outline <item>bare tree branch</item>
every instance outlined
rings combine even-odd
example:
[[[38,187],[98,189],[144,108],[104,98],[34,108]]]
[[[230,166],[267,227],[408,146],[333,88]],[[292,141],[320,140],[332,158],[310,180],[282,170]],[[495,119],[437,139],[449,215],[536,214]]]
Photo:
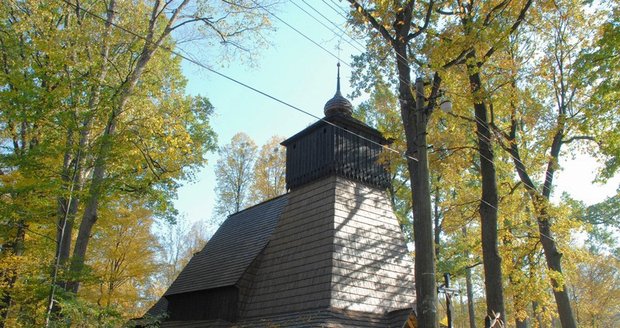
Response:
[[[417,29],[417,31],[408,35],[407,40],[409,41],[415,38],[425,31],[427,28],[429,23],[433,8],[434,4],[434,0],[430,0],[432,1],[429,1],[428,8],[425,17],[424,24],[420,27],[414,24],[414,25]]]
[[[396,40],[392,36],[387,29],[376,20],[374,16],[373,16],[355,0],[349,0],[352,6],[368,20],[375,29],[377,29],[386,40],[389,40],[390,44],[394,45]]]
[[[465,63],[465,61],[468,55],[473,52],[473,49],[469,48],[464,50],[457,56],[457,57],[443,65],[442,68],[446,69],[452,66],[461,64]]]
[[[524,20],[525,16],[533,1],[534,0],[528,0],[521,10],[517,18],[511,27],[506,35],[509,35],[513,34]],[[483,57],[482,62],[485,62],[497,49],[496,45],[493,45],[487,52]]]
[[[504,0],[496,6],[492,8],[486,16],[483,25],[487,27],[495,16],[493,15],[496,11],[501,10],[507,6],[507,4],[511,2],[511,0]]]
[[[568,144],[578,140],[587,140],[592,141],[600,145],[600,143],[592,136],[574,136],[572,137],[561,141],[563,145],[564,144]]]

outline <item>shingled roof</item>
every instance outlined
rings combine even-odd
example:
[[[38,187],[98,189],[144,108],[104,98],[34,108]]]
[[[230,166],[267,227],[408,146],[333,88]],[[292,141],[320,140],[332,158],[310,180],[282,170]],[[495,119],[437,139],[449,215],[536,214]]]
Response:
[[[266,245],[276,226],[283,209],[287,202],[287,195],[283,195],[236,213],[228,217],[202,250],[192,258],[163,296],[204,290],[235,285],[252,262]]]
[[[288,193],[232,215],[226,220],[201,252],[194,256],[163,297],[168,301],[154,306],[154,310],[166,311],[168,315],[161,327],[281,327],[396,328],[409,327],[413,314],[415,291],[413,263],[406,246],[405,240],[385,189],[390,184],[389,175],[383,162],[379,160],[385,144],[390,144],[378,131],[351,117],[350,104],[337,90],[336,97],[326,104],[326,118],[305,129],[282,143],[287,148],[286,179]]]

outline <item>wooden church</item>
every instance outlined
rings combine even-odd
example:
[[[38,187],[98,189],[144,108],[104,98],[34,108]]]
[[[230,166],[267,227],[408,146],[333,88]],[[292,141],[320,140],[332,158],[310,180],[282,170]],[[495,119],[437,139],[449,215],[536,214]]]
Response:
[[[389,174],[378,159],[385,145],[389,143],[378,131],[353,118],[351,103],[340,94],[339,76],[336,95],[325,104],[325,117],[282,143],[286,148],[286,180],[288,193],[246,209],[228,217],[201,252],[195,255],[159,301],[148,313],[155,315],[166,311],[167,316],[161,327],[413,327],[415,291],[412,260],[385,190],[390,182]]]

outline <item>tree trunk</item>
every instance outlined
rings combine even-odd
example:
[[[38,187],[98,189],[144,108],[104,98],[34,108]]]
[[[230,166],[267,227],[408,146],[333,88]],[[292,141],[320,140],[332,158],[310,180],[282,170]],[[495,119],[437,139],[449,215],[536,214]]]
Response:
[[[70,256],[73,228],[80,198],[72,193],[82,190],[83,160],[83,155],[90,137],[93,117],[100,101],[101,91],[109,69],[110,37],[116,9],[116,1],[112,0],[107,7],[105,27],[103,34],[103,40],[100,53],[101,57],[101,66],[95,83],[90,90],[90,97],[88,103],[88,109],[80,130],[77,152],[71,161],[73,131],[67,131],[67,143],[64,157],[62,179],[64,184],[70,192],[69,198],[63,195],[59,199],[56,251],[56,260],[53,277],[54,281],[59,265],[65,265]],[[72,282],[61,282],[59,286],[68,290]],[[54,300],[50,300],[51,311],[55,313],[60,309],[52,305]],[[79,21],[79,8],[77,13]]]
[[[467,303],[469,323],[470,328],[476,328],[476,322],[475,311],[473,291],[471,268],[467,268],[465,272],[466,276],[466,283]]]
[[[482,184],[482,197],[480,205],[482,244],[487,312],[487,316],[494,318],[497,313],[503,322],[507,322],[504,305],[501,260],[498,248],[498,197],[496,175],[489,122],[487,116],[487,110],[486,103],[481,99],[482,85],[479,69],[476,64],[475,51],[467,55],[468,61],[467,68],[471,91],[473,97],[480,162],[480,169]]]
[[[538,218],[538,222],[541,244],[542,244],[548,268],[551,270],[562,274],[561,259],[562,255],[558,250],[550,228],[550,224],[547,216],[544,210]],[[555,279],[551,278],[553,293],[558,309],[558,313],[562,327],[565,328],[577,328],[568,294],[568,290],[566,285]]]
[[[80,278],[84,266],[86,253],[92,230],[98,218],[98,213],[99,199],[103,191],[104,178],[106,170],[107,159],[112,147],[112,138],[115,132],[117,118],[115,114],[116,110],[114,110],[109,119],[103,135],[102,144],[96,159],[88,195],[88,200],[83,214],[75,244],[71,266],[72,277],[79,278],[67,284],[67,289],[74,293],[78,293]]]
[[[440,195],[439,194],[439,188],[435,186],[434,193],[433,209],[434,215],[434,233],[435,253],[435,257],[438,258],[440,252],[441,230],[441,222],[440,224],[441,214],[439,208]],[[438,176],[437,182],[438,184],[441,178]]]
[[[543,186],[542,194],[538,192],[524,164],[521,159],[519,148],[516,142],[511,142],[516,139],[516,121],[513,117],[510,135],[511,144],[510,151],[515,168],[529,195],[535,208],[535,213],[538,224],[539,236],[543,249],[548,269],[562,274],[561,258],[562,254],[558,251],[556,243],[553,237],[549,220],[548,207],[552,186],[555,169],[559,157],[564,131],[564,121],[563,114],[560,114],[551,147],[550,156],[545,174],[545,180]],[[566,285],[551,277],[551,281],[553,289],[553,293],[558,310],[558,314],[563,328],[577,328],[570,302]]]
[[[535,318],[538,325],[538,328],[543,328],[546,326],[544,326],[542,318],[539,312],[539,306],[538,302],[534,301],[532,303],[532,311],[534,318]]]
[[[470,328],[476,328],[476,323],[474,301],[471,268],[467,267],[465,271],[466,284],[467,302],[468,313],[469,323]],[[462,232],[464,237],[468,236],[467,235],[467,228],[463,225]],[[465,256],[469,259],[469,251],[466,250]]]
[[[72,237],[72,232],[78,205],[78,199],[72,197],[71,201],[64,197],[60,197],[58,200],[58,217],[59,215],[56,234],[56,243],[59,265],[62,266],[69,260]]]
[[[527,328],[528,326],[527,317],[523,319],[519,318],[516,314],[517,311],[522,310],[527,310],[524,308],[519,307],[521,306],[517,306],[517,300],[516,298],[520,296],[519,295],[513,296],[513,301],[515,316],[515,324],[516,328]],[[519,259],[514,259],[512,260],[516,263],[520,269],[523,265]],[[514,285],[514,281],[512,278],[512,274],[510,277],[510,281],[511,285]],[[509,246],[512,247],[512,245]]]
[[[66,134],[65,151],[63,158],[63,167],[61,172],[62,190],[62,195],[58,197],[57,221],[56,232],[56,255],[60,264],[64,264],[70,255],[71,235],[66,238],[65,239],[66,231],[72,231],[73,219],[77,210],[77,199],[72,199],[70,202],[65,194],[70,188],[70,184],[74,182],[72,178],[71,169],[72,165],[71,154],[73,146],[73,129],[69,127]]]
[[[396,48],[397,54],[397,64],[400,83],[399,87],[401,112],[407,144],[407,159],[412,188],[413,222],[415,253],[415,269],[417,313],[417,321],[420,327],[425,328],[438,327],[438,311],[437,307],[438,301],[435,276],[433,223],[430,196],[430,180],[428,164],[426,135],[427,121],[424,105],[424,85],[421,79],[416,80],[416,98],[415,100],[410,88],[410,70],[408,64],[405,60],[406,56],[406,46],[404,44]],[[415,161],[410,157],[416,157]]]
[[[527,317],[523,319],[519,318],[515,313],[515,327],[518,328],[527,328],[528,326]],[[515,307],[514,310],[514,312],[517,312],[517,310],[521,310],[521,308],[517,308],[515,299],[513,296],[513,303]],[[510,282],[511,284],[515,284],[511,276]]]
[[[541,243],[543,247],[548,268],[563,275],[561,263],[562,254],[558,251],[555,240],[552,235],[547,208],[550,198],[555,168],[557,166],[564,133],[565,118],[563,111],[558,118],[557,125],[558,127],[554,136],[550,153],[551,157],[548,163],[544,182],[542,195],[544,199],[538,212],[538,223]],[[553,293],[558,309],[558,314],[563,328],[577,328],[569,298],[567,286],[562,282],[552,278]]]
[[[415,94],[412,92],[411,69],[408,57],[408,46],[412,39],[426,29],[433,7],[432,1],[429,5],[424,26],[417,26],[418,32],[411,32],[414,6],[414,2],[409,2],[396,12],[392,26],[394,30],[394,36],[389,32],[384,24],[379,23],[371,13],[355,0],[349,0],[352,6],[365,17],[381,36],[393,49],[396,61],[396,69],[398,73],[398,87],[400,111],[405,133],[407,152],[407,162],[412,190],[413,222],[415,251],[415,268],[417,315],[418,326],[422,328],[434,328],[439,326],[438,315],[438,301],[435,277],[435,258],[433,234],[433,222],[430,195],[430,183],[427,148],[427,125],[433,103],[436,99],[441,78],[435,73],[429,106],[425,106],[424,87],[422,80],[416,81]]]
[[[97,212],[100,198],[102,194],[107,165],[107,159],[113,146],[112,141],[118,121],[118,117],[125,107],[145,69],[155,52],[172,30],[172,26],[190,0],[183,0],[173,12],[160,35],[155,37],[155,33],[158,28],[157,20],[165,3],[159,2],[152,8],[147,35],[140,54],[134,68],[130,73],[125,82],[120,88],[116,101],[111,102],[114,104],[102,137],[102,144],[96,156],[91,183],[88,196],[88,201],[84,210],[75,245],[71,267],[71,272],[79,277],[84,265],[86,253],[92,230],[98,218]],[[69,290],[75,293],[79,290],[79,279],[70,284]],[[110,7],[113,8],[115,1],[111,1]]]
[[[6,321],[8,318],[9,311],[12,301],[12,290],[17,279],[17,273],[15,268],[9,268],[2,273],[4,289],[0,299],[0,328],[5,327]],[[22,256],[24,251],[24,242],[25,238],[26,224],[24,220],[20,220],[17,224],[17,229],[16,234],[12,242],[7,245],[3,245],[2,249],[3,253],[12,253],[13,256]]]
[[[417,161],[408,157],[408,168],[410,173],[412,188],[412,200],[414,216],[415,274],[416,282],[417,314],[417,320],[420,327],[438,327],[437,298],[435,275],[433,225],[430,197],[430,181],[428,164],[426,135],[427,121],[424,108],[424,88],[422,79],[416,80],[416,101],[414,102],[409,85],[403,82],[403,77],[405,82],[410,80],[408,65],[402,64],[402,60],[398,60],[399,66],[399,74],[401,81],[401,109],[407,142],[407,155],[416,157]],[[407,100],[402,100],[403,92],[409,95]]]
[[[70,192],[71,203],[65,196],[60,197],[59,201],[57,233],[57,245],[58,263],[62,265],[66,263],[70,256],[73,227],[77,213],[79,201],[78,193],[82,190],[83,184],[84,153],[90,138],[93,116],[99,103],[101,95],[101,87],[104,83],[109,68],[108,59],[110,46],[105,42],[102,53],[104,63],[97,81],[97,85],[91,88],[91,95],[88,105],[88,111],[82,123],[76,156],[71,161],[72,143],[72,134],[69,130],[67,137],[67,148],[65,152],[63,166],[62,179],[64,186],[69,186],[65,190]],[[110,23],[113,18],[109,18]]]
[[[453,328],[453,314],[454,310],[452,302],[452,296],[449,290],[451,286],[450,281],[450,276],[449,272],[444,274],[445,284],[445,289],[446,287],[445,294],[446,310],[447,324],[447,328]]]

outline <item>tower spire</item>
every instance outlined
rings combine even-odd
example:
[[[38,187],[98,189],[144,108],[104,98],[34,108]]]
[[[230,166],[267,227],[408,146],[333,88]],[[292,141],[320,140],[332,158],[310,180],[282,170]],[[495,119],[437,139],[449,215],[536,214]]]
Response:
[[[337,87],[336,94],[338,95],[342,94],[340,92],[340,62],[338,62],[337,65]]]
[[[340,86],[340,61],[337,64],[337,79],[336,92],[334,96],[329,100],[327,102],[324,107],[324,112],[325,116],[329,116],[337,114],[352,115],[353,107],[351,103],[345,98],[341,95]]]

